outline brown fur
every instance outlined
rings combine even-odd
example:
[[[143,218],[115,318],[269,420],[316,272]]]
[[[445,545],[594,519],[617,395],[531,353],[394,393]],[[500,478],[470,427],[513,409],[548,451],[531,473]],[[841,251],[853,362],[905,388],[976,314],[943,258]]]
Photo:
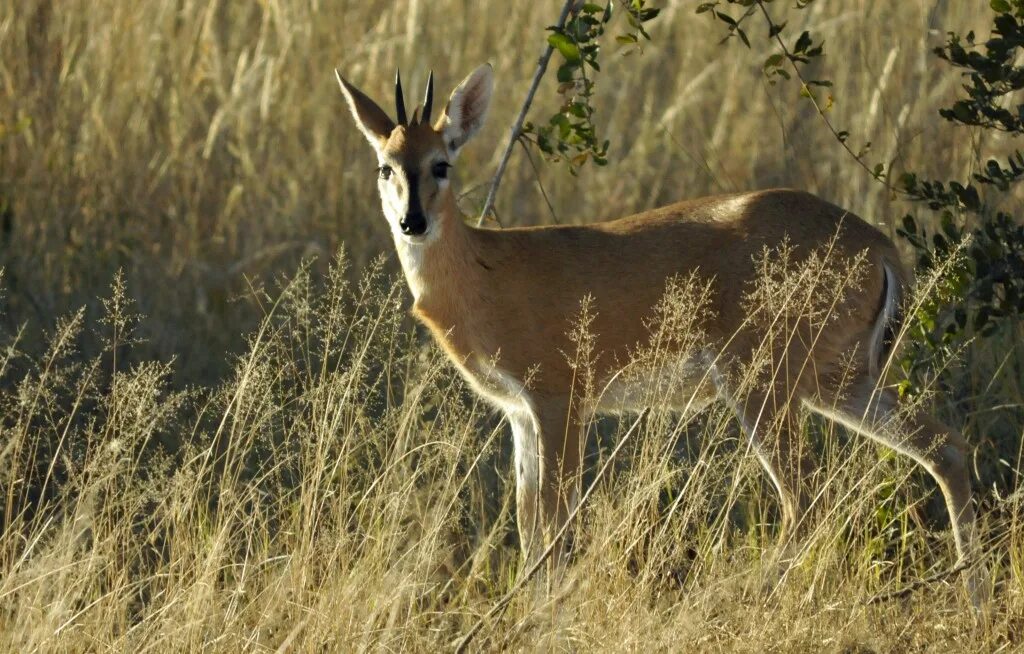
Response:
[[[815,351],[820,360],[832,362],[875,324],[882,290],[881,260],[898,264],[899,258],[890,240],[860,219],[805,192],[775,190],[687,201],[618,220],[587,226],[555,226],[494,230],[469,228],[458,214],[444,219],[444,234],[430,257],[431,278],[451,280],[417,301],[414,310],[454,360],[500,360],[499,367],[520,380],[538,364],[540,373],[532,388],[545,393],[566,392],[572,374],[562,353],[573,349],[567,336],[584,295],[592,295],[597,316],[593,327],[603,361],[626,361],[630,350],[646,341],[648,334],[643,322],[664,292],[666,278],[695,271],[710,280],[716,292],[705,329],[711,339],[723,344],[737,333],[746,316],[741,296],[755,276],[754,261],[765,247],[774,248],[786,237],[805,252],[827,243],[842,228],[838,256],[852,258],[866,249],[872,262],[867,280],[849,299],[851,330],[818,343]],[[739,353],[759,336],[752,332],[747,339],[731,339],[731,348]]]

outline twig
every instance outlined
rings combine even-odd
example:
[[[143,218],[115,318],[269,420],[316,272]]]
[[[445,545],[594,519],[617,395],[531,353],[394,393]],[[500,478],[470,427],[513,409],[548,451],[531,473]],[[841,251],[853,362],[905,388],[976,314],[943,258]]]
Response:
[[[940,581],[945,581],[970,568],[974,565],[975,561],[967,559],[961,562],[952,568],[928,577],[916,580],[903,588],[898,590],[876,595],[867,600],[867,604],[876,604],[907,597],[916,591],[924,587]]]
[[[850,155],[873,179],[881,184],[887,189],[895,193],[907,194],[905,190],[893,186],[868,166],[850,147],[826,115],[814,96],[809,85],[804,78],[781,36],[781,30],[775,29],[777,26],[769,14],[762,0],[756,0],[775,39],[785,55],[813,107],[835,139]]]
[[[511,129],[509,140],[499,162],[498,167],[490,186],[477,225],[481,226],[486,217],[492,213],[498,188],[506,168],[513,149],[522,131],[522,127],[531,104],[548,65],[554,49],[550,44],[546,44],[545,48],[540,58],[527,95],[516,120]],[[558,29],[562,28],[576,0],[566,0],[556,25]]]
[[[526,141],[526,137],[518,139],[533,171],[538,187],[550,213],[552,219],[555,224],[560,224],[553,205],[548,196],[542,182],[539,169],[533,159]]]
[[[644,408],[616,446],[581,498],[563,524],[559,531],[551,541],[541,556],[517,581],[511,590],[507,593],[482,617],[475,624],[457,643],[454,650],[456,654],[463,654],[485,623],[497,617],[503,612],[526,583],[535,575],[551,556],[584,505],[623,447],[630,439],[650,410],[649,408]]]

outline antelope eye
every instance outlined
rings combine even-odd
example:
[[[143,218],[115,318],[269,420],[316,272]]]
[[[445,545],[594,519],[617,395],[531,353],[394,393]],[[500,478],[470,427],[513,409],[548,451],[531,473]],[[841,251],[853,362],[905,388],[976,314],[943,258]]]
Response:
[[[378,168],[379,176],[382,180],[388,180],[391,176],[393,172],[392,167],[385,165],[383,165]]]
[[[435,178],[442,179],[446,179],[448,175],[448,170],[452,165],[445,161],[435,163],[432,165],[432,173]]]

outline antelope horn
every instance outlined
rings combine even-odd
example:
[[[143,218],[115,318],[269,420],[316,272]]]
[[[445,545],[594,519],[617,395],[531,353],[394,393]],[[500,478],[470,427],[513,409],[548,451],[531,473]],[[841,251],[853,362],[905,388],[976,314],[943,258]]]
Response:
[[[407,125],[407,118],[403,93],[400,76],[400,70],[396,74],[395,90],[396,100],[396,111],[397,123],[400,125]]]
[[[431,116],[433,93],[433,73],[430,71],[427,82],[424,103],[420,123],[429,124]]]

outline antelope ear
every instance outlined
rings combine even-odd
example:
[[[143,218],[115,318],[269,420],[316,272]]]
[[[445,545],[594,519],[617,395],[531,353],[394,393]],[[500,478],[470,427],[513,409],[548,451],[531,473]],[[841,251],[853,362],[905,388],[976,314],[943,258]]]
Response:
[[[340,87],[352,114],[359,128],[373,147],[377,150],[381,149],[396,125],[377,104],[357,88],[344,79],[336,69],[335,71]]]
[[[490,64],[483,64],[474,70],[452,93],[443,114],[436,123],[435,129],[442,133],[450,158],[454,159],[465,144],[480,128],[483,124],[493,91],[493,71]]]

